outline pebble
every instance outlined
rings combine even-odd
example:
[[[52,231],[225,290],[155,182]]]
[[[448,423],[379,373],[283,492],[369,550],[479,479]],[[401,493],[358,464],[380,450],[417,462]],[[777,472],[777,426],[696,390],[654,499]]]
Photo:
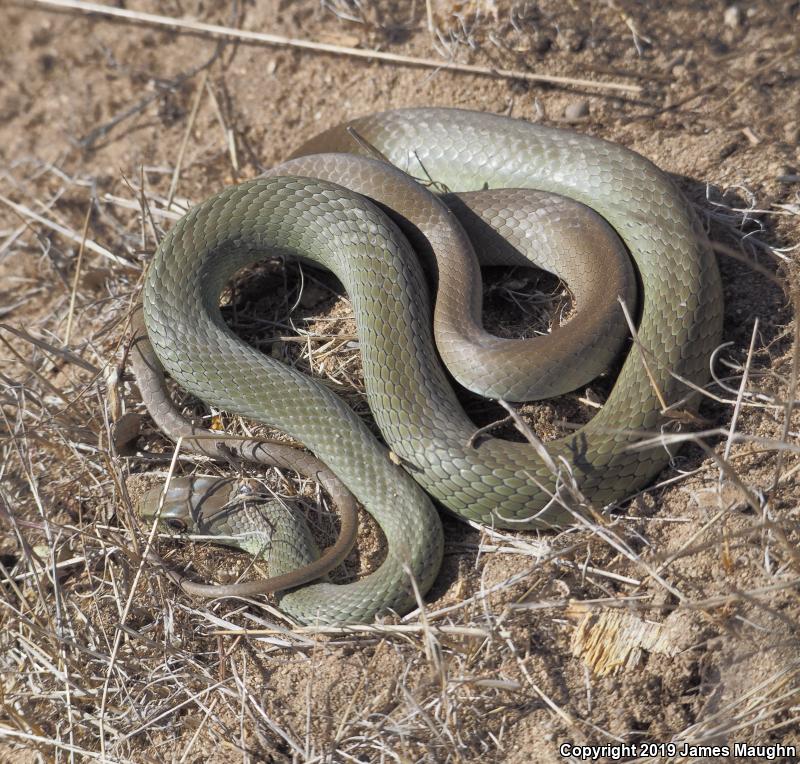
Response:
[[[725,25],[733,29],[738,28],[741,23],[741,12],[738,6],[734,5],[726,9],[723,16],[723,20]]]
[[[582,100],[574,101],[568,104],[564,110],[564,117],[568,120],[579,120],[589,115],[589,104],[587,100],[583,99]]]

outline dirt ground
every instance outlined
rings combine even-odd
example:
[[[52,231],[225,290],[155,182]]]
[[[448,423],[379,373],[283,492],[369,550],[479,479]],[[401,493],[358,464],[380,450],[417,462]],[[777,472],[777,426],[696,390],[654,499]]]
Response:
[[[797,380],[795,315],[800,247],[800,2],[682,2],[666,4],[571,0],[398,3],[367,0],[233,2],[129,0],[122,8],[352,48],[591,81],[555,84],[244,42],[25,2],[0,4],[0,411],[0,761],[229,762],[544,762],[589,760],[560,746],[661,745],[596,752],[595,760],[795,760],[787,746],[800,747],[800,589]],[[182,210],[230,184],[253,177],[325,127],[373,110],[419,105],[458,106],[562,126],[622,143],[672,173],[701,216],[717,249],[726,300],[724,340],[696,427],[706,434],[685,446],[652,488],[622,503],[595,527],[560,533],[494,533],[445,518],[445,564],[420,613],[361,628],[328,632],[291,626],[267,598],[196,601],[181,593],[140,555],[147,532],[132,518],[130,498],[169,469],[173,446],[155,431],[122,367],[127,319],[156,242]],[[367,418],[348,302],[332,281],[316,277],[303,287],[296,268],[270,263],[241,279],[228,304],[272,315],[301,299],[293,320],[312,340],[284,340],[283,352],[330,379]],[[529,330],[540,302],[558,312],[565,291],[555,282],[507,272],[493,277],[485,297],[491,326]],[[545,438],[592,414],[582,392],[523,410]],[[338,578],[356,575],[380,562],[381,538],[365,519],[363,537]],[[145,428],[139,452],[123,456],[111,433],[125,411]],[[197,570],[218,578],[233,565],[228,554],[202,547]],[[315,503],[315,488],[270,473],[271,483]],[[177,471],[231,471],[182,455]],[[193,553],[180,544],[161,540],[159,550],[185,562]],[[483,425],[498,413],[469,400],[475,420]],[[733,745],[776,746],[747,757]],[[273,353],[270,332],[247,336]],[[217,417],[233,432],[249,426],[235,418]],[[718,753],[686,749],[685,745],[722,746]]]

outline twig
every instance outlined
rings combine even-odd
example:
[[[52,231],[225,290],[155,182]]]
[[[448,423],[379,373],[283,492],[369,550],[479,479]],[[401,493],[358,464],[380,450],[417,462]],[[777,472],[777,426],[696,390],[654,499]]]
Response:
[[[29,224],[26,219],[22,224],[9,234],[0,247],[0,258],[25,231],[29,229]],[[50,210],[53,206],[64,193],[65,189],[63,186],[43,204],[40,204],[44,210]]]
[[[206,88],[222,131],[229,154],[235,177],[239,172],[239,165],[236,147],[236,138],[234,129],[228,126],[219,101],[210,82],[206,81]]]
[[[733,437],[735,434],[749,377],[752,359],[755,349],[755,345],[758,334],[759,322],[758,317],[755,318],[750,344],[746,361],[743,371],[739,387],[729,428],[729,435],[726,442],[722,459],[727,462],[729,460],[733,443]],[[719,482],[721,486],[723,479],[723,473],[720,472]]]
[[[44,350],[57,356],[69,363],[80,367],[94,375],[100,374],[100,369],[73,352],[65,348],[59,348],[46,341],[32,335],[23,329],[17,328],[7,324],[0,323],[0,330],[5,330]]]
[[[84,221],[81,237],[81,242],[78,253],[70,299],[64,342],[65,347],[69,346],[74,315],[74,312],[77,290],[80,277],[88,227],[91,217],[92,205],[92,201],[90,201]]]
[[[69,239],[79,244],[83,243],[83,237],[61,225],[39,215],[29,208],[23,205],[17,204],[0,193],[0,201],[7,205],[22,217],[35,221],[55,231]],[[85,239],[85,247],[119,265],[127,267],[133,267],[130,262],[116,255],[90,239]]]
[[[547,83],[556,85],[619,91],[635,94],[641,93],[641,86],[610,82],[601,82],[583,79],[534,73],[516,70],[511,70],[410,56],[368,49],[362,49],[271,34],[242,30],[224,26],[148,13],[140,12],[77,0],[30,0],[35,4],[104,15],[144,23],[188,30],[193,32],[248,42],[258,42],[276,46],[289,47],[319,52],[387,62],[409,66],[455,71],[493,77]]]
[[[454,635],[474,637],[484,639],[490,637],[490,632],[484,628],[460,626],[455,625],[439,626],[428,624],[385,624],[351,624],[339,626],[327,626],[323,625],[309,626],[297,626],[292,629],[292,634],[326,634],[330,635],[357,634],[361,633],[387,635],[414,634],[424,634],[426,630],[435,635]],[[285,631],[273,628],[257,629],[218,629],[208,633],[212,635],[261,637],[284,633]]]
[[[106,192],[100,200],[104,203],[135,211],[141,211],[141,204]],[[154,217],[161,219],[176,221],[183,217],[184,212],[174,212],[158,208],[150,209],[150,214]]]

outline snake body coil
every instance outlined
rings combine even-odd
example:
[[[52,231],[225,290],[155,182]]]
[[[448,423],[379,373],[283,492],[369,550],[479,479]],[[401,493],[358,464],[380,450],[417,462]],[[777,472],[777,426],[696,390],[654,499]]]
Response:
[[[433,348],[428,290],[421,266],[408,258],[408,244],[385,214],[362,196],[330,182],[298,177],[263,178],[226,189],[193,209],[165,237],[149,270],[144,295],[145,323],[155,351],[170,374],[189,391],[213,405],[276,426],[304,444],[340,478],[382,526],[388,542],[387,559],[377,572],[344,587],[321,582],[284,595],[281,606],[300,620],[326,622],[368,620],[384,609],[406,610],[414,603],[409,574],[425,592],[437,573],[442,553],[441,525],[427,493],[458,516],[488,524],[524,528],[569,523],[572,517],[559,501],[557,487],[568,474],[588,499],[599,506],[615,501],[646,484],[665,464],[669,456],[662,447],[631,449],[644,431],[655,432],[666,422],[655,388],[669,405],[679,403],[690,391],[680,378],[704,384],[708,359],[721,334],[722,298],[717,266],[694,216],[673,183],[648,160],[615,144],[565,131],[480,113],[440,109],[415,109],[376,114],[325,133],[301,151],[359,151],[353,133],[413,177],[429,177],[455,191],[503,188],[534,188],[567,196],[594,208],[616,231],[632,255],[643,289],[637,348],[630,351],[608,401],[590,423],[571,435],[546,445],[554,463],[546,464],[530,445],[489,438],[470,444],[474,428],[457,401]],[[384,439],[406,469],[396,466],[364,424],[328,388],[243,344],[224,324],[218,306],[219,293],[236,270],[266,255],[300,256],[336,273],[350,297],[358,326],[369,403]],[[437,260],[440,291],[448,281],[447,260]]]

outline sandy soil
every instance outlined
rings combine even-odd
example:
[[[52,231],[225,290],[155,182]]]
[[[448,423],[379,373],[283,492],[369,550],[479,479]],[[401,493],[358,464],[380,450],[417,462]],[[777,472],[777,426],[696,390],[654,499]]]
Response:
[[[800,418],[786,401],[796,400],[795,320],[800,232],[800,77],[797,3],[673,2],[666,10],[628,2],[438,2],[413,4],[348,0],[216,4],[136,1],[126,8],[346,46],[635,86],[638,92],[530,82],[243,43],[21,3],[0,6],[0,174],[0,409],[0,604],[0,761],[399,761],[560,761],[560,745],[664,744],[650,760],[700,760],[682,745],[800,745],[798,462]],[[459,106],[564,126],[620,142],[674,174],[717,242],[726,300],[725,337],[715,368],[725,384],[710,385],[700,425],[712,434],[684,448],[654,487],[626,502],[604,528],[559,534],[493,534],[446,519],[446,564],[426,602],[427,618],[390,619],[378,629],[328,634],[293,628],[264,600],[202,603],[187,598],[140,559],[144,532],[131,517],[130,496],[168,467],[173,448],[142,418],[148,455],[121,456],[111,441],[112,425],[125,411],[143,413],[137,393],[122,372],[126,319],[157,238],[173,223],[166,202],[195,203],[230,183],[255,176],[326,126],[373,110],[416,105]],[[320,277],[305,290],[295,324],[336,341],[314,360],[367,417],[347,302],[331,281]],[[276,317],[299,296],[298,271],[267,264],[240,281],[229,304]],[[560,310],[563,287],[501,273],[486,295],[492,325],[515,326],[530,289]],[[580,422],[592,413],[577,395],[524,410],[545,437],[559,433],[561,418]],[[339,577],[357,575],[381,560],[380,535],[365,521],[364,537]],[[219,576],[232,566],[228,554],[202,549],[198,569]],[[315,490],[274,474],[272,482],[313,502]],[[308,368],[309,359],[288,339],[283,350]],[[471,403],[476,422],[491,420],[496,411]],[[263,628],[261,636],[221,634],[220,629]],[[185,560],[193,553],[164,541],[160,548]],[[185,458],[178,471],[213,469]],[[247,334],[269,350],[271,335]],[[140,199],[145,198],[153,216],[142,221]],[[232,431],[247,425],[225,417]]]

